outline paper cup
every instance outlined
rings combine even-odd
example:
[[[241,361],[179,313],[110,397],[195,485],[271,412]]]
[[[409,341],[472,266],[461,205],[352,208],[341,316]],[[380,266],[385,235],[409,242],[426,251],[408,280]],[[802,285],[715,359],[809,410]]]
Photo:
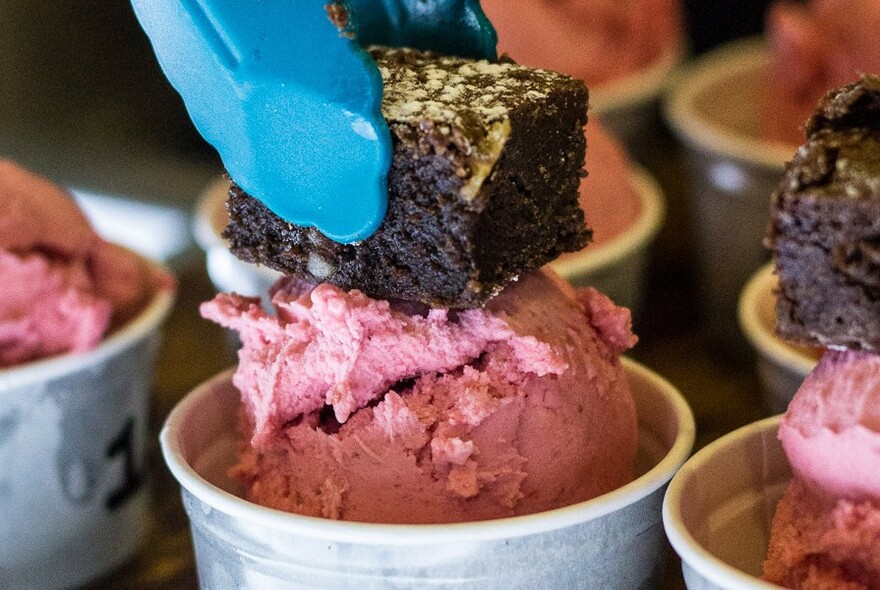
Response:
[[[206,187],[199,200],[193,221],[193,233],[196,241],[205,252],[207,273],[216,289],[222,292],[234,292],[244,296],[265,297],[270,287],[282,274],[268,267],[241,261],[229,252],[227,242],[220,236],[228,222],[225,204],[229,188],[229,182],[224,176],[216,179]]]
[[[757,352],[756,367],[762,385],[764,406],[773,414],[784,412],[806,376],[816,364],[821,354],[821,349],[791,344],[775,335],[776,307],[776,297],[775,292],[777,281],[772,264],[766,264],[750,279],[742,293],[739,305],[739,319],[741,328],[747,339]]]
[[[638,406],[640,434],[638,465],[639,478],[616,491],[576,505],[527,516],[479,522],[442,525],[384,525],[344,522],[299,516],[255,505],[237,497],[238,486],[226,477],[227,469],[235,462],[236,448],[235,426],[241,397],[230,381],[230,372],[223,373],[192,392],[171,413],[160,437],[165,460],[182,487],[183,500],[191,523],[201,588],[357,588],[361,590],[392,588],[457,588],[477,589],[590,588],[625,589],[658,587],[665,563],[665,544],[660,517],[660,505],[666,484],[689,454],[694,438],[694,421],[686,402],[668,382],[633,361],[623,360]]]
[[[665,205],[662,191],[651,175],[638,168],[631,174],[631,180],[641,201],[641,207],[639,217],[632,226],[611,240],[598,246],[589,246],[581,252],[552,262],[551,267],[561,276],[576,286],[592,286],[609,296],[616,304],[629,308],[634,316],[638,316],[643,298],[644,277],[651,246],[664,221]]]
[[[143,312],[88,353],[64,355],[0,370],[0,586],[6,588],[43,590],[81,585],[120,564],[135,552],[144,538],[147,520],[148,496],[144,480],[149,394],[161,325],[171,309],[174,297],[171,289],[160,289]]]
[[[772,519],[778,502],[790,480],[791,472],[780,443],[776,437],[780,418],[776,416],[741,428],[723,437],[701,450],[686,462],[670,483],[663,506],[664,526],[670,542],[681,558],[685,582],[689,590],[769,590],[781,587],[760,580],[763,560],[766,556]]]
[[[665,114],[673,130],[685,146],[685,162],[690,184],[688,191],[693,214],[701,292],[701,306],[709,330],[731,342],[741,342],[736,323],[737,297],[746,281],[770,256],[762,244],[768,226],[770,197],[780,180],[785,162],[793,156],[796,147],[758,139],[759,102],[762,93],[760,82],[768,60],[763,44],[755,39],[732,44],[708,54],[680,72],[665,104]]]
[[[687,53],[685,43],[679,43],[670,48],[654,63],[645,69],[630,75],[590,89],[590,106],[593,113],[599,116],[605,125],[626,147],[628,152],[642,162],[646,162],[652,159],[651,149],[660,137],[660,119],[658,111],[658,105],[674,73],[683,61]]]

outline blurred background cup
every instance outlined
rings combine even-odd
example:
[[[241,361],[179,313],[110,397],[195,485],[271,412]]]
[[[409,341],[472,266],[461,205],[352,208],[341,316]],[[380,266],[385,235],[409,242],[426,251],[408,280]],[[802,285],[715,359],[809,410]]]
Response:
[[[229,251],[227,242],[221,235],[228,222],[225,204],[229,188],[229,181],[224,177],[218,177],[206,186],[198,201],[192,223],[193,234],[197,243],[204,251],[207,271],[213,285],[219,292],[234,292],[244,296],[263,297],[265,301],[269,288],[282,274],[268,267],[245,262],[238,259]]]
[[[756,352],[756,367],[763,391],[763,400],[766,410],[773,414],[784,412],[803,380],[816,364],[821,354],[821,349],[789,343],[776,335],[776,293],[777,279],[773,271],[773,263],[768,263],[755,273],[743,289],[739,304],[739,319],[741,330]]]
[[[660,584],[667,559],[659,507],[668,481],[690,453],[694,438],[694,419],[685,401],[669,383],[637,363],[623,359],[636,401],[640,432],[636,480],[615,491],[586,502],[533,515],[480,522],[443,525],[384,525],[344,522],[295,515],[258,506],[239,498],[240,486],[228,478],[228,469],[236,462],[238,439],[235,432],[241,396],[231,383],[229,370],[192,391],[172,412],[160,436],[166,463],[181,485],[193,535],[200,582],[203,588],[259,587],[286,588],[423,588],[427,587],[497,589],[593,587],[612,589],[653,588]]]
[[[606,294],[617,304],[630,309],[635,319],[639,316],[644,298],[646,268],[649,260],[651,247],[663,223],[665,215],[665,203],[662,190],[652,176],[636,166],[630,173],[629,180],[639,201],[638,216],[630,226],[612,238],[600,244],[592,244],[580,252],[564,255],[551,263],[551,267],[561,276],[577,287],[591,286]]]
[[[62,355],[0,370],[0,587],[21,590],[49,590],[80,585],[120,565],[136,551],[145,538],[149,500],[145,482],[149,395],[161,326],[171,310],[174,298],[173,289],[159,288],[144,310],[88,353]]]
[[[627,152],[644,165],[650,166],[660,157],[666,145],[659,106],[678,68],[684,63],[687,53],[686,44],[682,41],[661,54],[655,62],[645,69],[595,87],[590,87],[590,104],[591,114],[597,115],[609,130],[625,145]]]
[[[780,180],[785,162],[793,155],[795,147],[759,139],[759,106],[761,99],[761,80],[769,58],[761,40],[750,39],[729,44],[706,54],[679,73],[665,103],[665,115],[672,129],[684,146],[688,196],[694,227],[701,315],[707,328],[716,338],[740,352],[747,349],[737,328],[736,310],[739,293],[748,279],[770,256],[762,244],[768,226],[770,197]]]
[[[670,543],[681,558],[685,582],[689,590],[779,590],[778,586],[760,580],[763,562],[766,556],[772,519],[778,502],[792,477],[782,446],[776,436],[781,417],[777,416],[748,425],[720,438],[697,453],[685,463],[670,483],[663,506],[663,521]]]

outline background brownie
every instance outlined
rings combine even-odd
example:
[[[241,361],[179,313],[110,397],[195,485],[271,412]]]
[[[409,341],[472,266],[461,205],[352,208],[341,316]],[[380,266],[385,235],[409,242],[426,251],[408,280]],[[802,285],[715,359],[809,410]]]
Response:
[[[772,224],[769,242],[775,253],[779,285],[777,312],[777,331],[782,337],[808,344],[880,351],[880,78],[865,75],[861,81],[829,93],[823,100],[807,125],[807,143],[801,147],[787,168],[779,189],[773,196]]]
[[[477,307],[522,273],[539,267],[564,252],[581,250],[590,239],[577,198],[585,151],[583,127],[586,122],[587,92],[582,83],[556,73],[525,68],[511,63],[492,63],[443,57],[407,50],[372,50],[384,80],[383,112],[393,136],[393,157],[388,179],[389,203],[387,215],[377,233],[352,246],[332,242],[313,228],[298,227],[284,221],[232,183],[227,207],[231,221],[225,233],[235,256],[313,281],[332,283],[347,289],[357,288],[377,298],[399,298],[452,307]]]

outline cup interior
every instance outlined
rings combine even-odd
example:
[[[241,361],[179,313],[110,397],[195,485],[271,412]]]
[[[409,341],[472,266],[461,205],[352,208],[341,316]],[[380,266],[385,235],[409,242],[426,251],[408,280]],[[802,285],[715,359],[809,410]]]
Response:
[[[760,580],[762,565],[768,546],[771,522],[779,499],[791,479],[791,471],[777,436],[780,415],[748,425],[725,436],[700,451],[687,461],[673,479],[667,491],[663,509],[664,525],[670,542],[682,559],[685,578],[689,588],[720,588],[734,590],[779,588]]]
[[[549,531],[601,517],[633,503],[665,485],[689,454],[694,438],[693,417],[686,403],[674,387],[649,370],[625,358],[624,365],[634,393],[639,417],[639,450],[636,467],[638,479],[619,489],[589,501],[537,514],[487,521],[441,525],[383,525],[335,521],[301,516],[258,506],[241,498],[241,488],[226,475],[236,459],[238,439],[234,431],[241,397],[230,381],[231,371],[222,373],[189,394],[170,415],[160,437],[166,462],[181,485],[207,505],[255,524],[320,539],[348,542],[381,543],[393,545],[512,538]]]
[[[768,55],[762,39],[748,39],[728,44],[707,54],[689,66],[677,72],[665,104],[666,117],[681,138],[700,149],[727,155],[763,168],[780,170],[790,158],[797,146],[762,140],[759,134],[759,106],[763,92],[761,80],[768,62]]]

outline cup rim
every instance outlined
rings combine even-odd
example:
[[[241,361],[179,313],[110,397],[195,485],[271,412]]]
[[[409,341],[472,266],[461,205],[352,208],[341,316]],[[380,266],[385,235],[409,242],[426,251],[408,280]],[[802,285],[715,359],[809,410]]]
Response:
[[[664,92],[676,71],[684,61],[688,51],[687,43],[683,39],[679,39],[646,67],[621,78],[599,86],[593,85],[590,89],[590,108],[601,117],[614,111],[649,102],[660,97]]]
[[[653,176],[642,167],[634,165],[629,175],[629,180],[640,200],[641,208],[639,216],[632,226],[604,244],[597,246],[587,246],[584,250],[564,259],[557,259],[549,263],[555,272],[564,277],[571,277],[598,271],[612,265],[646,247],[659,231],[665,219],[666,211],[664,195],[662,189]]]
[[[56,355],[0,370],[0,395],[23,386],[40,382],[46,382],[74,372],[86,366],[95,366],[104,362],[109,358],[128,348],[154,330],[161,324],[170,312],[176,298],[176,287],[160,285],[156,287],[151,299],[141,311],[124,325],[102,340],[94,349],[84,352],[73,352]],[[164,266],[150,259],[140,256],[144,260],[162,272],[168,272]]]
[[[778,430],[782,415],[776,415],[744,426],[717,439],[696,453],[685,462],[670,482],[664,498],[662,512],[664,527],[669,542],[684,562],[700,574],[705,579],[727,590],[779,590],[779,586],[759,579],[728,564],[707,551],[691,534],[685,525],[682,514],[682,506],[686,499],[682,490],[692,477],[696,477],[706,464],[712,462],[718,452],[728,447],[737,445],[759,433]]]
[[[207,482],[184,460],[180,440],[180,428],[186,416],[202,397],[209,394],[216,384],[230,378],[233,369],[228,369],[201,385],[181,400],[168,417],[160,434],[160,442],[165,462],[182,487],[210,506],[256,525],[297,535],[338,542],[401,545],[414,544],[421,545],[448,542],[466,542],[512,538],[547,532],[601,517],[647,496],[668,482],[690,453],[695,435],[695,425],[692,412],[683,397],[673,385],[646,367],[625,357],[620,357],[625,371],[649,382],[659,391],[675,416],[678,428],[674,442],[667,454],[648,472],[618,489],[588,501],[538,513],[501,519],[447,524],[382,524],[339,521],[294,514],[253,504]]]
[[[770,57],[763,38],[752,37],[726,44],[676,71],[663,105],[664,116],[679,137],[701,149],[727,156],[762,167],[781,170],[797,150],[797,146],[733,133],[729,130],[699,116],[693,107],[693,103],[719,81],[734,75],[741,74],[764,67]]]
[[[817,361],[789,346],[762,322],[759,311],[760,304],[765,297],[774,294],[777,282],[774,271],[774,264],[770,262],[761,267],[749,280],[741,293],[738,309],[738,315],[741,328],[747,339],[762,356],[772,360],[777,364],[804,377],[812,370]]]
[[[196,242],[206,252],[215,247],[228,248],[227,242],[215,230],[211,223],[212,216],[218,202],[225,200],[229,190],[229,179],[224,175],[220,175],[210,181],[203,189],[198,198],[195,209],[195,214],[192,221],[192,232]]]

